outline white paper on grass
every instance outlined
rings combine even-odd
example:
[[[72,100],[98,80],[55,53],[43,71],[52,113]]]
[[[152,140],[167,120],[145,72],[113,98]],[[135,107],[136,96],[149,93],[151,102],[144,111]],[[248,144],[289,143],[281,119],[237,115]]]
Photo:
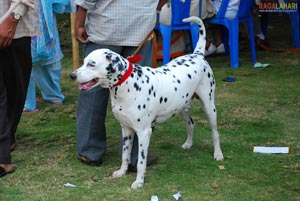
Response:
[[[270,153],[268,154],[277,153],[285,154],[289,153],[289,147],[268,147],[258,146],[254,146],[253,151],[253,152],[258,153]]]
[[[69,187],[74,188],[76,187],[76,185],[69,183],[64,184],[65,187]]]
[[[151,200],[152,201],[158,201],[158,196],[156,195],[152,195]]]

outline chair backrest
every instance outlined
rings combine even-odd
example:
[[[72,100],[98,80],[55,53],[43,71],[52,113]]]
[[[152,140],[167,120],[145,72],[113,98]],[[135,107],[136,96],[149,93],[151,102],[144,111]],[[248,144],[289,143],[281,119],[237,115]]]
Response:
[[[171,0],[172,15],[171,24],[174,25],[183,25],[188,23],[183,22],[181,21],[185,18],[187,18],[190,16],[190,12],[191,0]]]

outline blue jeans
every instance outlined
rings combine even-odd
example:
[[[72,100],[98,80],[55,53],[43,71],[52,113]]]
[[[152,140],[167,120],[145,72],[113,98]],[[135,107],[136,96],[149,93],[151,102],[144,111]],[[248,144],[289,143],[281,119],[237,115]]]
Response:
[[[24,107],[28,110],[32,110],[36,109],[36,87],[35,83],[37,83],[37,85],[41,92],[42,96],[45,101],[52,102],[63,102],[65,98],[61,91],[60,79],[62,68],[61,60],[52,64],[45,65],[39,66],[34,66],[32,69],[30,80],[27,92],[26,100],[25,105]]]
[[[103,156],[106,150],[106,134],[105,121],[106,115],[109,96],[109,89],[98,86],[88,91],[81,91],[79,95],[78,101],[76,118],[77,134],[77,154],[87,157],[90,161],[96,161],[100,160]],[[133,54],[137,47],[103,45],[92,43],[88,43],[84,49],[84,57],[94,50],[102,48],[107,48],[121,55],[125,58]],[[142,47],[137,54],[139,54],[144,58],[139,64],[143,66],[151,66],[152,62],[152,40],[148,40]],[[133,145],[131,160],[131,164],[136,164],[138,157],[138,148],[137,137],[136,135]]]

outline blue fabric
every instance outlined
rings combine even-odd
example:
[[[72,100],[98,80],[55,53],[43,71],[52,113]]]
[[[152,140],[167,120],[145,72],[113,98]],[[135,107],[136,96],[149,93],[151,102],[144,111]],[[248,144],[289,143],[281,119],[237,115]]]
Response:
[[[30,82],[28,87],[26,99],[24,109],[28,110],[32,110],[36,109],[36,83],[40,90],[44,100],[50,102],[63,102],[65,98],[61,91],[60,79],[62,67],[61,62],[63,55],[60,46],[59,35],[57,27],[56,14],[60,14],[66,12],[70,12],[71,10],[70,0],[40,0],[40,34],[32,38],[31,50],[33,65]]]
[[[35,64],[37,62],[41,62],[44,64],[48,64],[53,63],[61,59],[62,59],[63,55],[60,49],[60,45],[58,41],[59,37],[57,29],[56,17],[55,14],[61,14],[67,12],[71,12],[70,0],[41,0],[40,3],[40,11],[39,9],[40,14],[39,29],[40,31],[38,35],[32,38],[32,60]]]

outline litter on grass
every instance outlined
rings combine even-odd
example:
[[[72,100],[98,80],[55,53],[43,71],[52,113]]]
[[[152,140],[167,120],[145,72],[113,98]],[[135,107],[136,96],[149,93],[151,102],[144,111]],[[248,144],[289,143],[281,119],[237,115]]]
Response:
[[[278,154],[285,154],[289,153],[289,147],[268,147],[258,146],[254,146],[253,151],[255,153],[264,153],[273,154],[271,153]]]
[[[225,170],[225,166],[223,165],[221,165],[217,167],[221,170]]]
[[[178,201],[181,197],[181,196],[180,192],[178,192],[172,196],[176,199],[174,200]]]
[[[152,195],[151,197],[151,201],[158,201],[158,196],[156,195]]]
[[[64,184],[65,187],[69,187],[74,188],[76,187],[76,185],[69,183]]]

